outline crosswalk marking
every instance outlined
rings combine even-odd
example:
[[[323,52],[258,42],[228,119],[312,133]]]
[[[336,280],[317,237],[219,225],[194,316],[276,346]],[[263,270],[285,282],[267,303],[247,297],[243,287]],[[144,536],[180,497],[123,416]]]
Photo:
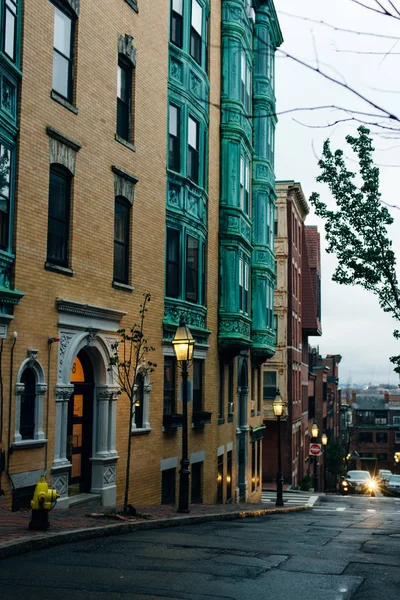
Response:
[[[302,506],[313,506],[318,499],[318,495],[312,496],[302,494],[286,492],[283,492],[283,501],[285,505]],[[262,491],[262,503],[275,503],[277,494],[275,490]]]
[[[374,509],[367,509],[367,512],[370,512],[375,513],[377,511]]]
[[[337,511],[341,512],[346,510],[346,507],[339,507],[335,509],[337,510],[335,511]]]

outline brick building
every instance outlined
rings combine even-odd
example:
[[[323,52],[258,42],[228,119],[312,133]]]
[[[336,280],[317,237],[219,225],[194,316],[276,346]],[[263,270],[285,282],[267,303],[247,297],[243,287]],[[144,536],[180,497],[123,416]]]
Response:
[[[3,337],[0,355],[2,380],[0,447],[5,458],[1,486],[10,505],[26,504],[41,473],[60,492],[59,506],[69,506],[82,493],[96,494],[104,504],[121,503],[124,489],[128,434],[132,436],[130,503],[139,504],[176,501],[181,440],[180,374],[170,344],[181,316],[185,318],[196,340],[192,373],[193,402],[189,409],[189,454],[191,462],[191,500],[204,502],[259,501],[261,492],[261,364],[274,354],[273,289],[274,279],[273,220],[275,198],[273,164],[275,118],[274,51],[282,40],[273,2],[194,0],[149,3],[138,0],[111,0],[100,9],[93,0],[6,0],[1,3],[1,22],[5,35],[0,55],[2,86],[0,118],[1,165],[0,324]],[[139,373],[135,412],[129,433],[129,399],[120,394],[109,364],[118,329],[135,323],[144,292],[153,293],[145,325],[157,367],[153,373]],[[253,133],[248,115],[258,114]]]
[[[275,478],[276,468],[276,447],[277,425],[272,409],[272,404],[278,387],[287,406],[287,419],[282,425],[283,474],[286,481],[295,485],[299,485],[307,467],[308,451],[309,370],[308,335],[321,335],[320,314],[320,280],[319,237],[316,227],[306,227],[303,222],[310,211],[300,184],[292,181],[277,183],[277,208],[275,226],[275,245],[277,278],[274,305],[277,336],[276,343],[276,353],[273,359],[264,366],[264,420],[266,427],[264,440],[263,469],[263,481],[271,481]]]

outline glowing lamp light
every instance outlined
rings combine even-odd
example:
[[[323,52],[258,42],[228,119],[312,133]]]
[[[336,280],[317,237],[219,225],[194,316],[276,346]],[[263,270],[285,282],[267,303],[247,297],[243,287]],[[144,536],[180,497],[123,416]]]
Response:
[[[317,421],[314,421],[311,431],[313,439],[318,437],[318,433],[319,431],[318,426],[316,422]]]
[[[328,442],[328,438],[326,433],[323,433],[321,437],[321,441],[324,446],[326,446],[327,442]]]
[[[281,417],[283,414],[284,408],[284,404],[278,388],[277,393],[275,399],[272,405],[275,417]]]
[[[176,331],[175,336],[172,342],[177,360],[178,361],[190,361],[192,358],[195,341],[189,329],[182,319],[179,326]]]

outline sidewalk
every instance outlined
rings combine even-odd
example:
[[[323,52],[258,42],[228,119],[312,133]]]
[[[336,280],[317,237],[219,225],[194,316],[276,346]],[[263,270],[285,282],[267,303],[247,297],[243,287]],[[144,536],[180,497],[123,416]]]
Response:
[[[168,505],[136,507],[139,514],[135,519],[123,520],[117,520],[110,518],[93,518],[88,515],[95,513],[103,513],[112,510],[101,506],[83,505],[64,510],[54,510],[49,514],[50,528],[47,532],[31,531],[28,528],[31,517],[31,511],[10,512],[4,504],[3,498],[0,498],[0,558],[7,557],[37,549],[50,547],[55,545],[110,535],[127,533],[140,529],[164,528],[191,524],[213,520],[226,520],[260,516],[277,513],[285,513],[305,510],[306,506],[279,509],[273,508],[266,508],[267,504],[236,504],[214,505],[194,504],[190,506],[190,514],[184,515],[177,513],[177,507]]]

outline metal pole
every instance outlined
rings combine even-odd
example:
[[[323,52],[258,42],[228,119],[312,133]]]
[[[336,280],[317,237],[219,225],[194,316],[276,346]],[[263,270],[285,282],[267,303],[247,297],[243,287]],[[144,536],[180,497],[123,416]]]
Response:
[[[178,512],[183,513],[189,513],[189,480],[190,472],[189,468],[190,462],[188,456],[188,429],[187,416],[188,412],[187,408],[188,398],[188,361],[182,361],[183,398],[183,413],[182,436],[182,457],[180,463],[181,467],[179,472],[180,476],[179,501]]]
[[[281,462],[281,443],[280,420],[280,416],[277,416],[278,438],[278,463],[277,484],[277,488],[276,507],[280,507],[284,506],[283,497],[283,482]]]
[[[317,456],[314,456],[314,492],[318,492],[319,490],[318,472],[317,463]]]

